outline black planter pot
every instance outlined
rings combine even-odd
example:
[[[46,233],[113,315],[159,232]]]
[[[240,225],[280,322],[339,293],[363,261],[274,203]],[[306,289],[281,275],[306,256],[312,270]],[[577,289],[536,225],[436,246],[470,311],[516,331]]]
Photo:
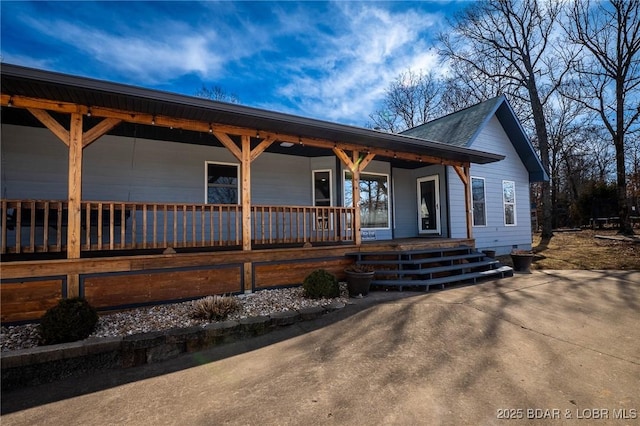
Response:
[[[373,271],[369,272],[354,272],[346,270],[347,284],[348,292],[350,297],[364,297],[368,295],[371,283],[373,279],[374,273]]]
[[[532,253],[518,254],[513,254],[512,252],[511,257],[514,267],[514,271],[526,273],[530,273],[530,268],[534,258],[534,256]]]
[[[482,254],[483,253],[488,257],[494,259],[496,255],[496,250],[485,249],[487,250],[482,250]]]

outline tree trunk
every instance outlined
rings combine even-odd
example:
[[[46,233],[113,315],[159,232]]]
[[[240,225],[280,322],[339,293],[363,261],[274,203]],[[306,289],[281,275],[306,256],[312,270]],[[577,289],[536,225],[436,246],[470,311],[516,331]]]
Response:
[[[619,233],[625,235],[633,235],[634,233],[630,216],[627,193],[624,140],[625,135],[624,122],[624,96],[624,77],[616,76],[616,101],[617,105],[616,118],[616,132],[614,136],[614,144],[616,151],[617,183],[617,189],[620,225]]]
[[[538,141],[541,160],[544,168],[549,174],[549,151],[548,136],[543,108],[537,89],[535,82],[531,77],[528,86],[529,94],[532,107],[532,112]],[[542,184],[542,229],[541,239],[548,239],[552,237],[552,223],[553,217],[552,210],[553,206],[552,202],[551,185],[549,181],[544,181]]]

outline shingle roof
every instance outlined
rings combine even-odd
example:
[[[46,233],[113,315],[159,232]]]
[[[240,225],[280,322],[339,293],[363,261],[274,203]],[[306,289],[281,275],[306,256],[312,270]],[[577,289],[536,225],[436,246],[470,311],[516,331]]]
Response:
[[[436,119],[406,131],[401,134],[439,142],[458,147],[471,148],[477,136],[492,117],[496,116],[507,134],[520,158],[527,169],[532,182],[548,180],[548,175],[544,168],[529,139],[505,96],[499,96],[467,108]]]

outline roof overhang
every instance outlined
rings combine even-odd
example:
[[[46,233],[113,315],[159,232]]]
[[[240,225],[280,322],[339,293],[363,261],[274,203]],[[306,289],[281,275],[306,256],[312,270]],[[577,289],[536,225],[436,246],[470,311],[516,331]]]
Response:
[[[239,105],[155,90],[7,64],[2,64],[0,72],[2,95],[42,99],[70,103],[87,107],[99,107],[140,114],[155,115],[206,123],[213,123],[247,129],[257,132],[269,132],[301,138],[310,138],[360,146],[365,150],[379,149],[389,152],[401,152],[440,158],[446,161],[482,164],[503,160],[504,156],[462,147],[457,147],[413,137],[389,133]],[[174,140],[167,128],[166,134],[161,135],[162,139]],[[188,139],[180,141],[189,143]]]
[[[517,153],[528,172],[530,182],[542,182],[551,180],[541,161],[508,101],[504,97],[504,101],[499,104],[495,112],[496,116],[511,140]]]

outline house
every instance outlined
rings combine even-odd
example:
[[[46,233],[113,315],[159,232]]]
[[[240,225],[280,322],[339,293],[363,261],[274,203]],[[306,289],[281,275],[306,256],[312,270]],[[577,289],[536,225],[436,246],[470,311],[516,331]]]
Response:
[[[456,258],[437,263],[438,276],[467,273],[457,278],[481,276],[480,265],[502,273],[494,261],[479,259],[477,264],[467,265],[476,248],[490,247],[504,253],[513,247],[530,249],[529,182],[547,177],[505,98],[497,98],[399,135],[242,106],[23,67],[3,63],[1,71],[2,138],[1,225],[1,322],[32,321],[63,297],[83,296],[98,309],[104,310],[195,298],[210,294],[249,292],[270,287],[298,284],[313,269],[324,268],[340,275],[346,265],[370,253],[426,258],[435,264],[446,252]],[[421,281],[397,271],[400,283],[423,283],[435,277],[434,272],[425,270]]]
[[[548,176],[520,123],[505,96],[499,96],[494,98],[405,131],[403,134],[429,140],[439,141],[452,146],[470,148],[504,155],[504,160],[489,164],[474,164],[471,173],[472,212],[473,233],[477,249],[495,249],[498,255],[507,254],[514,248],[531,249],[531,206],[529,190],[529,183],[548,180]],[[454,224],[464,220],[464,201],[458,194],[463,194],[464,189],[451,168],[444,168],[440,173],[449,183],[446,193],[451,199],[449,203],[449,220]],[[455,238],[464,234],[456,227],[449,230],[449,236]]]

